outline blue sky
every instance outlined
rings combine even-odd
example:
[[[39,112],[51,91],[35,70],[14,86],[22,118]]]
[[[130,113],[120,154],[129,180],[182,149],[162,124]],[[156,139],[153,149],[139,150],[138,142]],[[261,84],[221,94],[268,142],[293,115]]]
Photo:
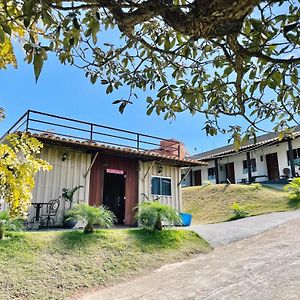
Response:
[[[0,135],[4,133],[26,110],[31,109],[74,118],[101,124],[168,138],[174,138],[183,141],[191,154],[202,152],[220,146],[227,144],[228,136],[220,135],[208,138],[203,130],[204,118],[199,116],[192,116],[187,113],[180,113],[176,120],[171,122],[163,120],[163,116],[154,115],[146,116],[146,94],[138,91],[139,99],[132,105],[128,106],[123,114],[119,114],[118,107],[111,103],[123,95],[119,92],[106,96],[105,88],[99,84],[92,85],[84,75],[84,72],[74,67],[61,65],[55,56],[51,56],[44,66],[39,80],[36,85],[32,66],[22,61],[22,53],[18,53],[18,70],[10,67],[6,70],[0,70],[0,84],[1,88],[0,99],[0,106],[4,107],[6,112],[6,119],[0,123]],[[233,120],[224,120],[223,125],[229,124]],[[235,121],[243,122],[235,118]]]

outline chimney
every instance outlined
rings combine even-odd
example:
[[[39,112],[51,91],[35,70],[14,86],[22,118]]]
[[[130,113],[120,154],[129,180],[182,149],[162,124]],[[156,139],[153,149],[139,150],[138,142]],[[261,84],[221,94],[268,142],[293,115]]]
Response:
[[[177,157],[181,159],[185,158],[186,154],[186,152],[185,147],[183,143],[174,139],[170,139],[168,140],[161,140],[160,143],[160,152],[161,152],[166,155],[173,156]]]

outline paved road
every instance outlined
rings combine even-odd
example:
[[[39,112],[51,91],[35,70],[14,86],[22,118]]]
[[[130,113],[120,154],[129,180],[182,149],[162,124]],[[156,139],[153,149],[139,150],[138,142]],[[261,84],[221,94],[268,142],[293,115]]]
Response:
[[[176,264],[168,265],[149,274],[86,296],[82,300],[104,300],[109,299],[136,300],[140,299],[149,300],[205,299],[209,300],[230,299],[256,300],[291,299],[300,299],[300,217],[266,232],[237,242],[218,247],[208,254],[203,254],[192,260]]]
[[[190,226],[184,229],[192,230],[196,232],[204,238],[213,246],[218,246],[223,245],[246,238],[260,233],[275,227],[284,223],[290,220],[300,217],[300,210],[294,210],[296,211],[279,212],[262,215],[240,219],[235,221],[219,223],[215,224],[195,225]]]

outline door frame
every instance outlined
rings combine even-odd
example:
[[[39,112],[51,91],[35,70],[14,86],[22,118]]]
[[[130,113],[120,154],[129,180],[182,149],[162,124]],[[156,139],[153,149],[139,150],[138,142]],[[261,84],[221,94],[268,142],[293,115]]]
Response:
[[[228,162],[230,163],[225,163],[225,170],[226,180],[228,179],[233,184],[237,183],[236,182],[235,171],[235,167],[234,162]],[[229,176],[228,177],[229,173],[228,175],[229,171],[227,171],[230,170],[230,173],[231,173],[232,170],[232,173],[230,177],[232,176],[232,178],[230,178],[234,180],[230,180]],[[231,167],[232,165],[232,167],[233,168],[229,169],[229,166]]]
[[[201,169],[197,170],[195,170],[194,173],[194,186],[201,186],[202,184],[202,176]],[[196,183],[196,174],[199,174],[197,175],[199,180],[200,180],[199,184]]]
[[[280,179],[280,174],[278,158],[278,153],[276,152],[272,152],[274,153],[270,153],[266,154],[266,163],[268,178],[268,180],[275,180]],[[277,174],[276,178],[270,178],[271,176],[270,177],[271,168],[269,168],[268,163],[268,161],[272,163],[272,165],[275,160],[276,162],[277,168],[274,168],[271,170],[273,171],[277,169]],[[273,162],[269,159],[267,158],[272,158]]]
[[[120,171],[119,173],[107,172],[108,168],[104,170],[103,183],[103,193],[102,197],[103,201],[103,205],[110,206],[106,203],[106,194],[107,192],[105,183],[108,175],[113,179],[115,175],[116,176],[115,178],[119,177],[118,179],[122,192],[122,194],[120,191],[120,196],[118,196],[117,205],[115,202],[114,208],[109,207],[111,211],[115,214],[117,218],[117,223],[115,224],[123,224],[125,223],[126,209],[126,176],[125,171],[121,170]],[[119,204],[120,199],[118,198],[122,197],[124,198],[120,200],[123,201],[122,205]],[[121,210],[115,210],[115,205],[120,209]],[[115,185],[117,184],[113,182],[111,184]],[[121,206],[122,208],[119,207]]]

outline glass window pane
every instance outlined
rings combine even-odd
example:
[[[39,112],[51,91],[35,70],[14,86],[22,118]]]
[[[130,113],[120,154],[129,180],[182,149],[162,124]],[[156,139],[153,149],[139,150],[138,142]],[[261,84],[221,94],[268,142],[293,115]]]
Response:
[[[160,195],[161,185],[160,178],[158,177],[152,177],[151,184],[151,194],[156,195]]]
[[[162,184],[162,195],[165,195],[170,196],[171,194],[171,179],[163,178],[161,178]]]

